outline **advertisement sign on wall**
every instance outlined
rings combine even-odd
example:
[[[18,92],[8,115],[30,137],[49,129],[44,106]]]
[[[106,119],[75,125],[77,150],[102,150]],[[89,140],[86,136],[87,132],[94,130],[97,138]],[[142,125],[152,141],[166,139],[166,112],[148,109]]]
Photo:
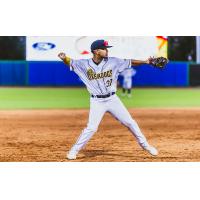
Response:
[[[141,37],[143,36],[137,37],[128,37],[110,36],[102,37],[80,36],[68,36],[64,37],[58,36],[60,37],[41,36],[43,37],[27,37],[26,44],[26,59],[32,61],[36,60],[41,61],[41,60],[48,61],[56,61],[60,59],[57,56],[59,52],[65,52],[69,56],[75,59],[88,58],[92,56],[90,50],[90,46],[93,41],[97,39],[104,39],[108,41],[109,45],[113,45],[113,48],[109,49],[109,56],[112,56],[122,58],[147,59],[150,56],[156,56],[160,54],[159,49],[163,50],[163,44],[165,43],[160,42],[161,38],[151,36]]]

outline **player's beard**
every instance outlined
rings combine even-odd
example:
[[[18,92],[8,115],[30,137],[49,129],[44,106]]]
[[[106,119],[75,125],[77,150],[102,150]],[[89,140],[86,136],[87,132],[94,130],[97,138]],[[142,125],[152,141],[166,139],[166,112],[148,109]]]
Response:
[[[108,56],[108,51],[104,57],[105,58],[109,57]]]

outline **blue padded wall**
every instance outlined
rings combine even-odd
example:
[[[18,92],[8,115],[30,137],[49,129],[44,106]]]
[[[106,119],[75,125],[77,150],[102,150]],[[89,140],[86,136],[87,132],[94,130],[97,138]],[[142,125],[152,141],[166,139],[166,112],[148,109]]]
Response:
[[[61,62],[52,61],[46,62],[48,61],[40,62],[32,61],[30,62],[29,63],[29,85],[32,86],[79,86],[83,85],[82,81],[79,78],[74,72],[70,71],[69,67],[64,64]]]
[[[55,61],[21,61],[0,61],[0,85],[5,86],[60,86],[83,86],[84,84],[74,72],[70,71],[69,67],[61,62]],[[137,73],[133,78],[133,86],[155,87],[184,87],[189,86],[189,64],[186,62],[170,62],[164,70],[156,69],[147,65],[136,67]],[[120,76],[120,83],[122,79]]]
[[[28,71],[28,67],[26,62],[24,61],[1,61],[0,64],[0,85],[5,86],[24,86],[28,84],[27,75]]]
[[[162,70],[151,67],[147,65],[144,65],[139,67],[135,67],[135,68],[137,72],[135,76],[133,78],[133,85],[136,86],[144,86],[155,87],[153,86],[160,87],[158,86],[165,87],[183,87],[188,86],[189,83],[188,78],[188,67],[189,67],[187,62],[170,62],[165,69]]]

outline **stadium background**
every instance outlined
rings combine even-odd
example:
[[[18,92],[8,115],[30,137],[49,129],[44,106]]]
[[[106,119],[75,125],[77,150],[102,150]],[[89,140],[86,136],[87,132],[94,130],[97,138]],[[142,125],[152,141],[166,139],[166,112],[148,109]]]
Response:
[[[89,44],[96,37],[15,37],[0,37],[0,86],[83,86],[83,84],[77,76],[73,73],[69,73],[69,69],[64,66],[57,58],[57,53],[62,50],[68,53],[74,58],[86,58],[90,56],[89,51]],[[165,71],[159,71],[148,66],[143,66],[137,69],[137,75],[134,79],[134,86],[157,87],[183,87],[196,86],[200,85],[199,74],[200,76],[200,69],[199,64],[196,63],[196,37],[166,37],[158,36],[156,37],[107,37],[115,47],[117,46],[111,54],[118,57],[127,58],[131,57],[135,58],[144,59],[150,55],[153,56],[169,56],[170,62]],[[85,39],[85,41],[80,44],[78,43]],[[156,49],[154,46],[156,41]],[[86,46],[85,50],[82,46]],[[87,40],[84,38],[90,38]],[[120,41],[122,45],[120,46]]]
[[[1,136],[0,141],[0,161],[65,161],[65,154],[87,122],[89,103],[89,95],[79,78],[56,57],[61,50],[76,58],[86,58],[90,56],[88,43],[96,37],[28,37],[20,36],[16,37],[8,36],[0,38],[0,106],[1,112],[0,121],[2,125],[0,132]],[[115,46],[119,45],[118,49],[111,51],[111,55],[122,57],[129,57],[133,54],[133,58],[142,59],[148,56],[167,56],[170,61],[166,69],[162,70],[155,69],[146,65],[137,68],[137,74],[133,80],[133,97],[129,99],[121,96],[121,99],[139,123],[151,142],[161,150],[161,156],[153,159],[140,152],[136,144],[132,148],[132,138],[129,133],[106,114],[104,124],[100,127],[101,139],[97,135],[89,145],[79,161],[199,161],[199,144],[197,140],[199,136],[199,118],[200,96],[198,87],[200,83],[199,47],[199,37],[168,36],[170,37],[156,36],[158,37],[105,37]],[[116,144],[112,149],[108,148],[115,140]],[[128,152],[128,156],[122,156],[124,152]],[[124,138],[120,133],[124,132]],[[123,79],[119,78],[120,84]],[[111,133],[115,130],[115,135]],[[126,145],[121,145],[120,141]]]

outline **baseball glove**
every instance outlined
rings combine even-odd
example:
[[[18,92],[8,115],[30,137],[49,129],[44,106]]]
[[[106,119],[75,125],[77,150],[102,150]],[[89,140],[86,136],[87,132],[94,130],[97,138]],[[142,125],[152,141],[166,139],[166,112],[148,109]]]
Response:
[[[149,60],[149,64],[156,68],[162,69],[166,67],[166,66],[169,61],[167,58],[163,57],[156,57],[158,58],[151,57]]]

